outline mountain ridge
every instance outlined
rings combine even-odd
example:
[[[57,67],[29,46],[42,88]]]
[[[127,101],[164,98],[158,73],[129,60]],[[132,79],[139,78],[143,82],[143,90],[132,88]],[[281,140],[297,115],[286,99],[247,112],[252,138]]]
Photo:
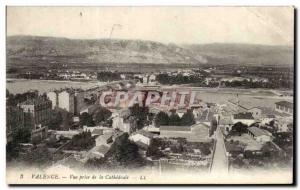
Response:
[[[80,61],[86,64],[91,63],[96,63],[101,65],[103,63],[117,63],[124,64],[128,63],[145,64],[182,64],[194,64],[198,65],[205,64],[219,64],[270,65],[293,65],[293,47],[287,46],[275,46],[256,44],[226,44],[222,43],[200,44],[176,44],[172,43],[166,44],[149,40],[106,39],[72,39],[61,37],[31,36],[17,35],[19,36],[8,36],[6,43],[7,47],[6,51],[8,60],[8,65],[14,65],[14,60],[20,59],[24,60],[25,65],[27,59],[34,62],[35,59],[51,60],[64,61],[68,58],[73,62]]]

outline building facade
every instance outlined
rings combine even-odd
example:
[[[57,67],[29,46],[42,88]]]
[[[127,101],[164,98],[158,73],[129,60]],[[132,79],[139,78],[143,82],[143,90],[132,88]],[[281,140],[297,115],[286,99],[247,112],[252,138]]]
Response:
[[[51,115],[50,115],[52,107],[52,102],[47,98],[43,97],[39,97],[34,99],[29,99],[19,104],[20,108],[22,108],[24,112],[24,125],[27,126],[28,126],[35,130],[38,126],[43,125],[45,125],[50,121]]]

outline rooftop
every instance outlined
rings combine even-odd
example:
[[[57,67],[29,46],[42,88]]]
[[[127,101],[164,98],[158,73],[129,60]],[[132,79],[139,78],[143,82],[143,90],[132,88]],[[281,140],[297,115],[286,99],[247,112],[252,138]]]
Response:
[[[274,104],[281,106],[287,107],[291,109],[293,109],[293,103],[286,101],[279,101],[281,102],[277,102]]]
[[[154,135],[151,133],[147,131],[143,130],[140,130],[138,131],[134,133],[133,132],[133,136],[135,134],[140,134],[144,136],[149,138],[153,138]]]
[[[244,112],[246,113],[242,113],[234,114],[233,117],[235,119],[244,119],[253,120],[254,119],[252,115],[252,113],[248,112]]]
[[[44,104],[46,103],[48,103],[52,102],[48,99],[44,97],[40,97],[36,98],[32,98],[28,99],[25,101],[19,104],[22,105],[36,105],[34,106]]]
[[[164,126],[160,126],[160,131],[191,131],[191,126],[170,126],[162,125]]]
[[[269,133],[262,129],[255,127],[251,127],[247,129],[253,134],[253,135],[257,137],[260,136],[265,135],[269,136]]]

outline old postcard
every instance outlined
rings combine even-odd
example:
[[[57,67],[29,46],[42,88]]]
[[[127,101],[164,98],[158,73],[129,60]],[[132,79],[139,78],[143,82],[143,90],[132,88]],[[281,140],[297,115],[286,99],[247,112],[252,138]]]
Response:
[[[228,184],[293,184],[294,143],[294,7],[69,7],[36,7],[8,6],[6,12],[6,163],[6,176],[8,184]]]

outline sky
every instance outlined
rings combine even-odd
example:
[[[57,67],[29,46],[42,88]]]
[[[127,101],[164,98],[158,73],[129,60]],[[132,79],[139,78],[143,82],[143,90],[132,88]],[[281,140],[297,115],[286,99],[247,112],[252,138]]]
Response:
[[[96,39],[105,38],[134,39],[158,41],[164,43],[176,43],[180,44],[185,43],[199,44],[204,43],[245,43],[273,45],[288,45],[293,46],[294,36],[294,9],[291,7],[7,7],[7,35],[30,35],[60,37],[64,37],[78,39]]]

